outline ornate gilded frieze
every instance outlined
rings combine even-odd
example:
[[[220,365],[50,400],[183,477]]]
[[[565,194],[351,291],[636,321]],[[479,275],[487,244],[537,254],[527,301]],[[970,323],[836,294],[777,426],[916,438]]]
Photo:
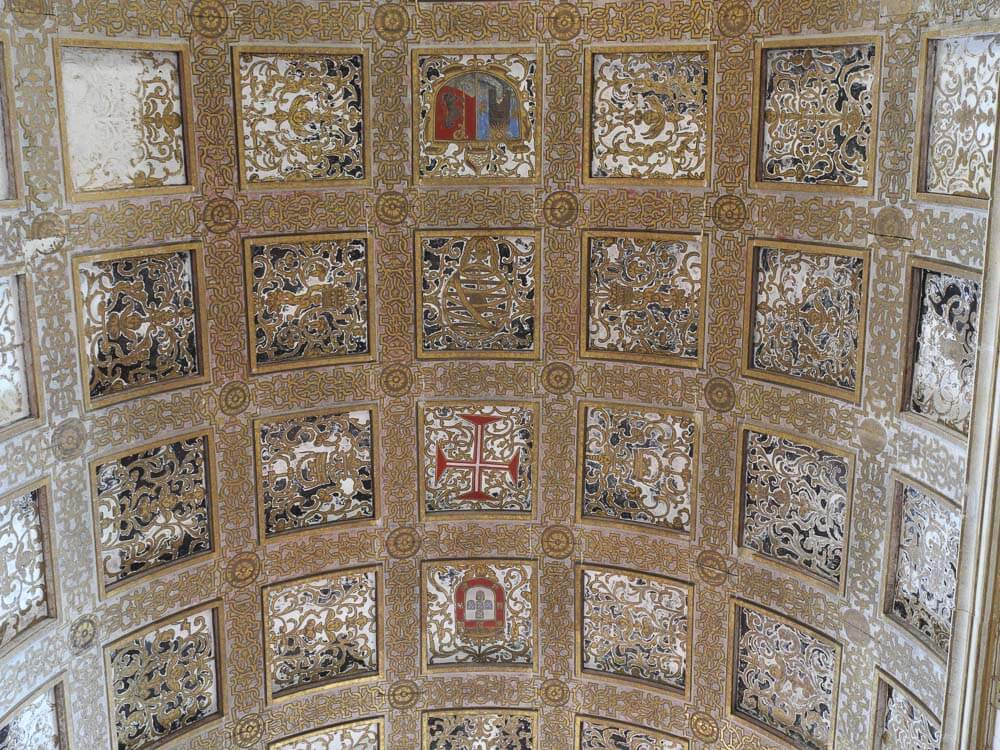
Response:
[[[970,425],[978,343],[981,284],[964,270],[922,259],[911,260],[910,325],[903,409],[961,435],[967,435]]]
[[[415,265],[419,274],[416,285],[417,303],[416,308],[417,356],[421,358],[475,357],[502,358],[537,358],[540,350],[541,245],[539,232],[531,230],[466,230],[448,234],[420,230],[414,237]]]
[[[586,716],[578,716],[576,720],[576,739],[573,750],[688,750],[690,744],[687,740],[662,732],[632,724]]]
[[[423,667],[428,670],[445,669],[491,669],[511,667],[531,668],[535,665],[537,632],[537,582],[534,562],[496,559],[428,561],[422,567],[422,591]]]
[[[539,750],[536,712],[513,709],[485,709],[424,711],[422,717],[423,750],[480,750],[485,747],[491,750]]]
[[[904,689],[893,679],[879,671],[878,680],[874,750],[941,750],[941,733],[939,724],[926,708],[909,692]]]
[[[585,157],[585,179],[592,182],[665,181],[675,184],[705,185],[711,172],[711,134],[714,51],[710,46],[675,45],[654,47],[600,47],[586,55],[587,115],[587,153]]]
[[[384,720],[380,717],[340,724],[268,744],[268,750],[383,750],[383,730]]]
[[[374,476],[373,451],[377,420],[373,408],[355,408],[344,410],[323,410],[282,417],[269,417],[255,420],[257,483],[261,539],[289,531],[323,528],[330,525],[370,520],[376,518],[378,506]]]
[[[740,434],[740,467],[738,544],[773,561],[790,566],[840,588],[845,581],[854,462],[851,454],[785,434],[743,427]]]
[[[157,746],[222,715],[224,710],[220,677],[222,670],[221,608],[217,605],[207,605],[179,613],[106,646],[104,650],[113,735],[112,743],[115,750],[142,750]]]
[[[37,349],[33,332],[34,327],[31,317],[31,304],[32,286],[23,268],[19,267],[0,268],[0,436],[31,426],[38,413],[38,394]]]
[[[535,504],[537,407],[533,404],[506,402],[483,403],[427,401],[419,404],[418,450],[422,463],[420,482],[420,510],[422,518],[429,519],[460,515],[467,518],[486,517],[512,518],[532,516]]]
[[[873,189],[876,142],[876,124],[881,43],[877,37],[858,37],[837,41],[828,39],[803,41],[793,45],[786,41],[768,40],[758,44],[756,53],[755,84],[753,181],[756,187],[788,187],[836,189],[867,193]]]
[[[867,251],[774,241],[755,240],[749,244],[745,313],[745,351],[743,367],[746,376],[797,387],[853,401],[860,401],[869,279],[869,255]]]
[[[514,49],[485,53],[467,53],[460,49],[413,49],[413,85],[414,181],[428,184],[447,184],[457,181],[536,182],[540,173],[540,90],[541,74],[539,57],[535,49]]]
[[[188,90],[190,77],[187,67],[187,49],[183,45],[60,38],[55,44],[57,87],[64,158],[65,183],[71,200],[93,200],[140,194],[156,194],[189,190],[194,177]]]
[[[29,633],[31,629],[55,615],[55,602],[53,585],[48,516],[48,481],[40,481],[16,490],[0,499],[0,652],[6,651],[13,643]]]
[[[182,436],[170,442],[123,452],[91,462],[91,481],[94,493],[94,522],[98,543],[101,592],[125,582],[174,564],[190,561],[217,549],[212,494],[213,474],[211,466],[214,459],[211,436],[202,432]]]
[[[883,610],[942,656],[949,651],[955,607],[962,520],[961,510],[942,497],[909,480],[897,479],[895,485],[893,532],[888,544],[886,597]]]
[[[645,686],[675,691],[687,696],[691,682],[691,610],[694,592],[690,584],[659,576],[615,568],[579,565],[577,569],[577,600],[578,616],[577,673],[605,679],[623,680]]]
[[[264,588],[265,668],[267,694],[270,699],[281,698],[307,690],[380,678],[383,668],[379,620],[381,609],[381,574],[376,566],[328,573],[274,584]]]
[[[331,233],[244,239],[244,250],[251,371],[259,373],[331,364],[345,364],[371,360],[374,356],[374,332],[371,287],[373,275],[367,235],[363,233]]]
[[[779,736],[782,740],[804,750],[826,750],[833,747],[836,724],[837,699],[840,677],[841,645],[814,630],[763,608],[734,600],[732,605],[733,645],[734,649],[731,672],[731,709],[734,715],[746,719]]]
[[[699,419],[696,414],[647,407],[581,402],[579,406],[579,436],[578,521],[606,521],[640,525],[666,530],[688,533],[693,529],[697,494]]]
[[[8,716],[0,719],[0,750],[62,750],[69,747],[65,726],[63,689],[62,682],[42,689],[22,701]]]
[[[15,127],[13,86],[11,77],[12,71],[9,37],[0,33],[0,207],[15,205],[21,194],[20,183],[20,159]]]
[[[236,102],[241,185],[245,187],[279,187],[365,184],[370,176],[369,137],[364,127],[368,112],[366,59],[360,50],[310,47],[272,47],[248,45],[233,47],[234,87]]]
[[[207,360],[204,353],[206,328],[201,300],[201,248],[194,243],[137,251],[122,251],[74,256],[72,260],[79,330],[81,363],[85,404],[90,408],[197,383],[207,380]]]
[[[704,347],[705,239],[694,236],[654,232],[583,232],[582,297],[580,353],[585,357],[626,360],[689,367],[699,367]]]

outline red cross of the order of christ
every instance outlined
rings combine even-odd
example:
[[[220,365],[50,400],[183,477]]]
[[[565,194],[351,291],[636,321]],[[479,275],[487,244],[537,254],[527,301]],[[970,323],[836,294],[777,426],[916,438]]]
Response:
[[[458,496],[458,500],[470,500],[487,501],[496,499],[482,491],[482,484],[485,473],[489,471],[504,471],[508,473],[512,482],[517,483],[520,453],[517,449],[507,463],[484,460],[485,444],[485,427],[502,419],[504,417],[472,414],[459,414],[460,418],[474,425],[473,446],[473,456],[471,460],[449,460],[439,444],[436,448],[436,481],[440,480],[445,471],[454,468],[472,470],[472,489]]]

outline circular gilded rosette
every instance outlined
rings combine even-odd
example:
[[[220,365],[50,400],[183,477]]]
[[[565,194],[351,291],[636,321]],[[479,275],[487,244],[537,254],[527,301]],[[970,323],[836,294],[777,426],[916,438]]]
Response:
[[[700,578],[707,584],[711,586],[721,586],[733,573],[732,566],[728,560],[718,552],[713,550],[705,550],[700,552],[696,560],[696,565]]]
[[[575,195],[567,191],[556,191],[547,197],[543,205],[543,212],[546,222],[555,227],[568,227],[576,222],[579,212],[579,204]]]
[[[574,38],[580,33],[581,25],[580,15],[575,5],[568,3],[559,3],[547,20],[548,33],[554,38],[561,41],[568,41]]]
[[[717,722],[710,714],[703,712],[696,712],[691,716],[690,723],[691,729],[695,738],[705,743],[715,743],[719,738],[719,727]]]
[[[66,236],[66,223],[63,217],[56,213],[52,212],[42,212],[35,216],[32,220],[29,231],[29,238],[35,240],[49,239],[54,237],[62,239]]]
[[[872,418],[867,418],[861,424],[858,432],[859,436],[859,441],[863,449],[874,454],[879,454],[884,450],[888,442],[888,435],[886,429],[882,423]]]
[[[96,617],[92,615],[84,615],[75,620],[71,626],[69,636],[70,650],[75,654],[79,654],[87,650],[96,642],[99,631],[99,625]]]
[[[725,0],[718,7],[716,17],[719,32],[725,37],[735,37],[744,35],[752,23],[752,10],[748,0]]]
[[[379,6],[375,14],[375,30],[382,39],[389,42],[399,41],[406,37],[410,29],[410,20],[409,15],[404,7],[398,4],[387,4]]]
[[[190,18],[193,29],[199,34],[207,38],[219,38],[228,31],[228,14],[225,4],[219,0],[197,0],[193,5],[190,12]]]
[[[412,527],[408,526],[404,526],[395,529],[390,533],[386,541],[386,551],[393,559],[406,559],[411,557],[418,552],[422,544],[422,540],[418,532]]]
[[[414,375],[410,368],[404,365],[392,365],[383,369],[379,376],[379,384],[382,389],[387,395],[395,397],[401,397],[407,395],[413,387],[414,381]]]
[[[393,708],[400,709],[405,709],[413,706],[417,703],[420,693],[419,687],[413,680],[400,680],[391,685],[388,692],[388,699],[389,703]]]
[[[717,377],[709,380],[705,387],[705,399],[709,406],[714,410],[720,412],[729,412],[734,408],[736,401],[736,395],[734,387],[731,382],[723,378]]]
[[[264,727],[263,720],[259,714],[250,714],[239,720],[232,730],[232,737],[234,742],[238,747],[247,748],[257,744],[263,736]]]
[[[541,538],[542,549],[545,556],[556,559],[565,559],[572,554],[575,542],[573,532],[569,527],[561,525],[553,525],[546,528],[543,532]]]
[[[569,701],[570,693],[568,686],[562,680],[555,678],[551,678],[544,681],[540,689],[540,696],[543,702],[549,706],[563,706]]]
[[[573,369],[567,364],[557,362],[548,364],[543,368],[542,375],[542,385],[547,391],[556,395],[563,395],[569,392],[573,387],[575,383],[575,377]]]
[[[886,206],[879,211],[875,218],[873,230],[882,244],[888,247],[898,247],[901,243],[910,233],[910,228],[905,214],[900,208],[893,206]]]
[[[233,381],[224,386],[220,393],[220,408],[226,415],[233,416],[240,414],[247,408],[250,402],[251,395],[250,390],[246,383],[239,381]]]
[[[246,587],[255,581],[261,570],[261,562],[258,556],[251,552],[244,552],[239,554],[230,561],[226,568],[225,575],[226,580],[232,587]]]
[[[217,234],[224,234],[231,231],[237,227],[239,219],[239,211],[235,202],[225,197],[218,197],[210,200],[206,203],[203,213],[203,222],[210,231]]]
[[[405,221],[410,208],[407,197],[402,193],[395,191],[388,191],[378,196],[375,205],[376,218],[382,223],[393,226],[400,225]]]
[[[82,455],[87,441],[87,430],[83,421],[77,418],[69,418],[59,423],[54,429],[51,435],[51,446],[54,454],[59,460],[66,461],[76,459]]]
[[[733,195],[723,195],[713,204],[712,215],[715,225],[721,230],[730,232],[739,230],[744,226],[749,216],[748,210],[745,203],[740,197]]]

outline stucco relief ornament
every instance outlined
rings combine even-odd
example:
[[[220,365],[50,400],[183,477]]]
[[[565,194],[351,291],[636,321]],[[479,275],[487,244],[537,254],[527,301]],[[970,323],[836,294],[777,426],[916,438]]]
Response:
[[[94,615],[84,615],[74,621],[70,629],[69,639],[71,651],[75,654],[79,654],[85,651],[96,642],[99,629],[98,621]]]
[[[87,431],[84,422],[77,418],[70,418],[58,424],[52,432],[51,445],[53,452],[58,459],[66,461],[78,458],[83,452],[87,439]]]
[[[375,30],[381,38],[388,42],[398,41],[406,37],[410,28],[410,21],[408,13],[402,5],[394,4],[387,4],[379,7],[375,14]]]
[[[248,748],[258,743],[263,736],[264,726],[262,718],[257,714],[250,714],[242,718],[234,727],[232,733],[233,740],[238,747],[244,748]]]
[[[393,365],[383,369],[379,376],[379,384],[385,393],[390,396],[399,397],[403,396],[409,393],[413,386],[414,378],[412,371],[407,366],[401,365]]]
[[[576,221],[579,211],[579,204],[575,195],[567,191],[557,191],[547,197],[543,205],[543,212],[546,222],[555,227],[568,227]]]
[[[715,202],[712,212],[714,222],[716,226],[724,231],[736,231],[742,228],[748,219],[747,207],[742,199],[734,195],[723,195]]]
[[[709,714],[702,712],[696,712],[691,717],[690,724],[694,736],[699,740],[706,743],[713,743],[719,739],[719,728],[715,719]]]
[[[400,709],[410,708],[416,704],[420,694],[419,686],[411,680],[401,680],[392,684],[389,689],[388,696],[389,703],[393,708]]]
[[[234,557],[227,566],[225,576],[228,583],[235,587],[244,587],[255,581],[261,570],[261,562],[257,555],[246,551]]]
[[[396,191],[388,191],[378,196],[375,205],[375,213],[378,220],[384,224],[396,226],[404,222],[409,210],[409,204],[405,195]]]
[[[193,29],[198,33],[207,38],[219,38],[228,30],[228,17],[226,6],[219,0],[197,0],[191,8],[190,17]]]
[[[242,413],[249,405],[251,393],[247,384],[240,381],[236,381],[228,384],[223,388],[220,394],[220,408],[226,415],[233,416]]]
[[[558,395],[562,395],[569,392],[573,388],[575,379],[573,370],[568,364],[555,362],[546,365],[542,373],[542,384],[545,389],[551,393]]]
[[[547,557],[558,559],[564,559],[568,557],[572,554],[574,546],[574,537],[571,529],[562,525],[553,525],[545,529],[541,538],[542,550]]]
[[[395,529],[390,533],[386,541],[386,551],[393,559],[405,559],[411,557],[417,553],[421,547],[422,541],[420,535],[413,527],[408,526],[404,526]]]
[[[731,382],[723,378],[713,378],[706,383],[705,392],[705,397],[708,404],[713,410],[721,412],[727,412],[733,409],[735,405],[736,397],[735,390]]]
[[[581,21],[579,13],[575,6],[569,3],[560,3],[555,8],[552,14],[548,19],[548,29],[551,36],[562,41],[571,40],[579,34],[581,26]]]
[[[555,678],[544,680],[540,690],[540,696],[544,704],[551,706],[563,706],[569,701],[570,693],[568,686],[562,680]]]
[[[717,22],[720,33],[726,37],[734,37],[743,35],[749,27],[752,21],[752,10],[747,0],[725,0],[719,7],[717,13]]]

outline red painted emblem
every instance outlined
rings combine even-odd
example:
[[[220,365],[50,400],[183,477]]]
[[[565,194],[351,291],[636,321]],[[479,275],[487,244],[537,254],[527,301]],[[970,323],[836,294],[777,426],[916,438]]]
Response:
[[[467,638],[476,639],[493,639],[502,633],[505,622],[505,595],[503,587],[494,579],[482,575],[466,576],[455,592],[456,621],[459,633]]]
[[[502,419],[504,417],[470,414],[461,414],[460,418],[472,424],[474,428],[472,460],[449,460],[440,445],[436,448],[436,471],[435,480],[439,482],[444,472],[450,469],[470,470],[472,474],[472,489],[459,496],[458,500],[482,500],[487,501],[496,499],[484,492],[482,488],[484,474],[489,471],[502,471],[507,473],[513,483],[517,482],[520,454],[517,450],[507,463],[484,460],[485,444],[485,430],[486,426]]]

